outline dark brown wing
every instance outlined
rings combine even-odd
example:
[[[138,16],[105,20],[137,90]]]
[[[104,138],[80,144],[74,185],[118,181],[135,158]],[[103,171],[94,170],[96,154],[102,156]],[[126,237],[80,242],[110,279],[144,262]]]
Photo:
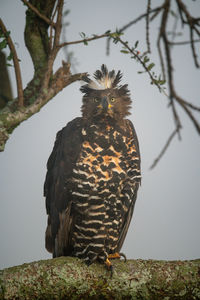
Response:
[[[70,255],[70,239],[69,239],[72,223],[73,225],[73,216],[71,216],[71,204],[70,181],[73,168],[79,155],[82,142],[82,136],[81,132],[82,126],[82,118],[77,118],[67,124],[68,125],[58,132],[53,150],[48,160],[46,179],[44,185],[44,195],[46,198],[46,209],[48,216],[48,224],[46,232],[46,247],[48,251],[53,253],[54,257],[64,255]]]
[[[129,128],[130,132],[130,148],[134,149],[134,150],[130,152],[132,153],[130,159],[129,157],[130,164],[129,168],[127,171],[127,183],[126,192],[131,198],[131,202],[128,210],[124,217],[123,223],[119,237],[117,251],[120,252],[120,250],[123,244],[130,224],[132,217],[136,200],[137,196],[137,192],[140,184],[141,182],[141,170],[140,163],[141,165],[140,156],[139,143],[135,129],[131,121],[130,120],[126,120],[127,126]]]

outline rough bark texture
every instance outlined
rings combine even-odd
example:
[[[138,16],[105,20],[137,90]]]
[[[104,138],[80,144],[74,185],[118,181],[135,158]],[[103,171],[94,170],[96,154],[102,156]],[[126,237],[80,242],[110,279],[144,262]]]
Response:
[[[1,50],[0,53],[0,109],[1,109],[7,105],[5,104],[13,98],[11,83],[9,77],[9,75],[6,63],[6,56]]]
[[[87,267],[84,262],[78,259],[69,257],[61,257],[55,259],[35,262],[2,270],[0,273],[0,299],[98,299],[163,299],[167,300],[172,299],[200,299],[200,260],[186,261],[161,261],[145,260],[113,261],[114,271],[112,278],[110,276],[110,272],[105,269],[105,266],[97,263]]]
[[[30,117],[34,114],[40,111],[41,108],[65,87],[75,81],[80,80],[87,74],[85,73],[80,73],[72,75],[69,69],[69,65],[64,62],[63,67],[59,68],[53,76],[53,78],[51,82],[51,86],[46,90],[44,89],[38,96],[34,102],[30,105],[16,109],[14,107],[14,103],[8,104],[0,113],[0,151],[3,151],[7,140],[14,129],[22,122]]]

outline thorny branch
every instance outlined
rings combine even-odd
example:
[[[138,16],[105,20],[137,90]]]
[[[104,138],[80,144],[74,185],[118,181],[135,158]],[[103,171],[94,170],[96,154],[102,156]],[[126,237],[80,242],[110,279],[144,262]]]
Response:
[[[175,0],[176,5],[178,10],[178,14],[176,22],[181,21],[183,27],[187,27],[189,30],[189,41],[175,41],[176,35],[176,25],[172,30],[173,39],[170,41],[168,38],[168,25],[172,9],[170,7],[173,0],[164,0],[161,6],[151,9],[150,5],[151,0],[147,2],[147,12],[141,15],[121,28],[119,31],[121,33],[141,20],[145,18],[146,22],[146,36],[147,50],[150,51],[150,44],[149,33],[150,35],[149,23],[160,16],[160,24],[157,39],[157,47],[163,79],[168,81],[168,98],[170,101],[170,105],[175,124],[175,129],[168,139],[163,149],[150,168],[154,168],[168,148],[171,142],[176,135],[181,139],[180,132],[182,127],[180,118],[176,106],[177,103],[184,111],[192,122],[199,135],[200,133],[200,124],[198,120],[192,112],[196,111],[200,112],[200,107],[197,106],[179,96],[174,86],[174,71],[172,59],[172,46],[181,45],[191,45],[192,55],[196,68],[200,68],[200,66],[196,49],[196,45],[200,40],[200,18],[193,17],[182,0]],[[109,54],[110,46],[110,39],[107,40],[107,54]],[[123,46],[127,48],[127,44]],[[144,56],[145,52],[140,57]]]
[[[9,34],[7,29],[2,20],[1,18],[0,20],[0,28],[7,41],[8,45],[13,56],[13,60],[15,71],[17,86],[18,100],[18,104],[19,106],[23,106],[24,102],[23,91],[22,81],[21,72],[20,68],[19,61],[15,47],[13,42]]]

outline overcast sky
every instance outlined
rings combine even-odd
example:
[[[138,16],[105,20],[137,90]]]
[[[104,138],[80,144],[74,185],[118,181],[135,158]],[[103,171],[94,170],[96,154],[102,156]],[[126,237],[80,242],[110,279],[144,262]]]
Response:
[[[78,72],[87,72],[92,73],[104,63],[111,69],[121,70],[124,74],[123,83],[128,83],[131,92],[133,103],[132,115],[130,117],[136,128],[140,144],[142,160],[142,185],[139,192],[131,225],[122,250],[128,258],[161,259],[173,260],[178,259],[191,259],[200,258],[200,189],[200,138],[195,131],[193,126],[181,109],[177,108],[183,123],[182,141],[174,140],[164,157],[153,171],[148,170],[150,166],[174,128],[174,124],[168,104],[167,98],[159,92],[157,88],[151,85],[147,75],[136,73],[142,69],[135,61],[120,53],[121,47],[112,45],[110,57],[105,55],[106,40],[99,40],[88,45],[90,46],[79,45],[73,46],[68,50],[73,51],[78,64],[76,68]],[[45,200],[43,196],[43,184],[46,172],[46,163],[52,149],[57,131],[73,118],[80,115],[81,98],[80,83],[77,82],[66,88],[44,107],[40,112],[21,124],[14,132],[8,141],[4,152],[0,154],[0,268],[12,266],[37,260],[51,258],[50,254],[45,250],[44,239],[46,224]],[[80,39],[79,32],[84,32],[89,35],[103,33],[108,30],[114,30],[134,19],[144,11],[146,1],[122,0],[124,1],[109,0],[95,1],[89,0],[81,1],[75,0],[66,2],[65,6],[71,10],[68,19],[70,25],[66,31],[68,41]],[[21,66],[24,88],[33,76],[33,67],[29,54],[24,45],[23,34],[25,22],[25,6],[18,0],[0,0],[0,15],[11,34],[16,46]],[[178,93],[189,101],[199,105],[200,101],[200,77],[191,58],[191,51],[190,47],[181,46],[173,50],[174,57],[175,81]],[[139,39],[139,51],[145,51],[145,22],[141,22],[135,27],[129,29],[123,38],[133,44]],[[193,13],[200,12],[199,1],[186,1]],[[151,60],[157,64],[155,70],[159,75],[158,55],[154,48]],[[155,40],[159,24],[155,22],[151,25],[152,29],[150,36]],[[62,50],[55,63],[55,71],[60,65],[64,54]],[[12,68],[10,74],[13,81],[13,91],[16,96],[16,84]],[[153,0],[152,7],[156,6],[162,2]],[[187,40],[187,36],[181,38]]]

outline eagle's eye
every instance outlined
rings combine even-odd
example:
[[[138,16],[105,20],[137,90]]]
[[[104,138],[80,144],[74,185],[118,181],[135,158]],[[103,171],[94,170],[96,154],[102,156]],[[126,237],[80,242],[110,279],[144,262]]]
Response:
[[[116,100],[117,99],[113,97],[110,99],[111,103],[114,103]]]
[[[95,103],[98,103],[99,101],[99,99],[97,98],[95,98],[93,99]]]

